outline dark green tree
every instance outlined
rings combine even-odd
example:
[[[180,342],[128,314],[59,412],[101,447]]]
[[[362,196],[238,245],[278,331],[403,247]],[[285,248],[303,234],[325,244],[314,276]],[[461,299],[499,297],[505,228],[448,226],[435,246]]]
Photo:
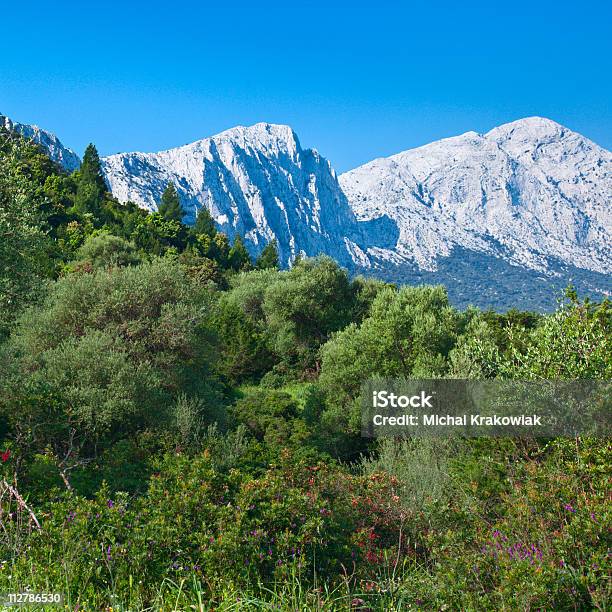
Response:
[[[206,206],[203,206],[198,212],[195,224],[193,230],[196,235],[204,235],[214,237],[217,232],[214,220]]]
[[[167,220],[172,220],[181,222],[183,217],[183,213],[177,191],[173,183],[169,182],[165,190],[162,195],[158,208],[158,212]]]
[[[318,352],[321,345],[327,341],[332,333],[343,329],[350,321],[351,314],[354,308],[354,296],[347,272],[329,257],[322,257],[303,259],[286,272],[280,272],[278,281],[266,289],[263,306],[270,343],[275,353],[280,356],[285,363],[297,369],[319,371]]]
[[[258,269],[270,269],[268,268],[278,269],[279,265],[279,257],[276,239],[267,244],[257,259],[255,266]]]
[[[86,148],[78,175],[77,182],[77,188],[74,205],[75,210],[80,214],[90,213],[99,218],[101,213],[103,197],[107,189],[101,168],[100,159],[96,147],[90,143]]]
[[[19,310],[31,300],[33,291],[41,285],[41,277],[47,276],[46,249],[48,242],[42,221],[41,205],[48,199],[33,179],[36,174],[35,159],[36,149],[21,138],[8,134],[0,130],[0,329],[0,338],[8,331],[13,320]]]
[[[217,343],[207,324],[212,305],[209,290],[190,278],[177,262],[168,258],[157,258],[141,265],[98,270],[90,274],[70,274],[52,284],[44,300],[21,315],[6,346],[0,348],[0,424],[7,421],[20,441],[20,456],[31,456],[47,448],[66,470],[94,459],[102,449],[141,430],[166,422],[179,394],[197,398],[207,422],[223,423],[218,384],[212,372]]]
[[[236,236],[234,243],[229,253],[229,260],[231,268],[236,271],[246,271],[252,269],[252,263],[248,252],[240,236]]]

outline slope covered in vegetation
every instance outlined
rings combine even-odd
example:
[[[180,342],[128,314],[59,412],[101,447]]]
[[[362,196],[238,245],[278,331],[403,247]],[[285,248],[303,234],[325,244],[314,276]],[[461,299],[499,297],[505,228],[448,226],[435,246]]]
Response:
[[[371,376],[430,378],[611,379],[610,303],[591,304],[570,291],[552,316],[513,311],[503,314],[451,307],[443,286],[401,287],[349,275],[330,258],[305,259],[281,272],[273,244],[253,263],[239,238],[232,245],[203,212],[192,229],[176,218],[175,191],[169,187],[161,213],[147,214],[132,205],[118,205],[105,190],[95,147],[88,147],[80,170],[65,175],[32,145],[7,132],[0,134],[0,472],[0,592],[61,592],[72,609],[279,609],[600,609],[610,605],[610,441],[581,438],[548,440],[484,439],[368,441],[360,436],[358,397],[361,384]]]

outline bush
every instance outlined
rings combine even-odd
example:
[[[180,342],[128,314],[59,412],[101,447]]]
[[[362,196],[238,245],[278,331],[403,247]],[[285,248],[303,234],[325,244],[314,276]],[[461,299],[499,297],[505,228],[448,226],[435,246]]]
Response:
[[[172,426],[171,408],[179,393],[198,398],[201,416],[211,422],[223,422],[224,413],[219,386],[212,372],[211,363],[214,353],[214,337],[207,327],[211,301],[210,292],[189,280],[178,265],[168,260],[156,260],[139,266],[117,268],[63,278],[53,285],[44,303],[22,315],[11,341],[2,354],[6,374],[0,382],[0,412],[6,419],[13,435],[19,442],[23,461],[34,453],[51,451],[63,473],[94,459],[102,449],[147,427],[167,429]]]
[[[115,267],[120,267],[140,264],[142,259],[136,252],[136,248],[134,244],[122,238],[106,233],[100,233],[88,237],[84,244],[78,250],[76,254],[76,260],[72,265],[72,269],[85,271],[102,270]]]

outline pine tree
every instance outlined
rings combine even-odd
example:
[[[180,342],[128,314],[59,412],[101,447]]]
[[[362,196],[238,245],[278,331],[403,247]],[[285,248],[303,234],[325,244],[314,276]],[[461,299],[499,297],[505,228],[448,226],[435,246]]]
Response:
[[[206,206],[203,206],[198,212],[195,224],[193,230],[196,235],[205,235],[213,238],[217,232],[214,220]]]
[[[252,263],[248,252],[240,236],[236,236],[234,243],[229,253],[229,264],[232,269],[236,271],[244,271],[252,269]]]
[[[256,261],[255,267],[258,269],[266,269],[273,268],[278,269],[279,265],[279,257],[276,240],[273,240],[265,246],[261,253]]]
[[[167,220],[182,221],[183,213],[180,203],[179,196],[173,183],[169,182],[165,190],[162,195],[158,208],[158,212]]]
[[[77,182],[77,190],[74,203],[74,207],[80,214],[90,213],[99,218],[101,213],[103,197],[107,189],[103,175],[99,156],[96,147],[90,143],[86,148],[78,175]]]

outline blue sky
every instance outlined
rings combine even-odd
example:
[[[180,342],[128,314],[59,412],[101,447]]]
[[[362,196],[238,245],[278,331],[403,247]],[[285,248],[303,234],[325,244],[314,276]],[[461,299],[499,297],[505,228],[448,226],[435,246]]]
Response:
[[[612,149],[612,4],[608,2],[491,2],[359,2],[258,1],[206,2],[27,2],[9,0],[2,5],[2,34],[0,38],[0,111],[19,121],[37,124],[56,133],[65,144],[80,152],[92,140],[103,154],[132,150],[153,151],[190,142],[230,127],[264,121],[291,124],[304,146],[315,146],[341,172],[372,159],[470,130],[486,131],[496,125],[532,114],[549,117]]]

